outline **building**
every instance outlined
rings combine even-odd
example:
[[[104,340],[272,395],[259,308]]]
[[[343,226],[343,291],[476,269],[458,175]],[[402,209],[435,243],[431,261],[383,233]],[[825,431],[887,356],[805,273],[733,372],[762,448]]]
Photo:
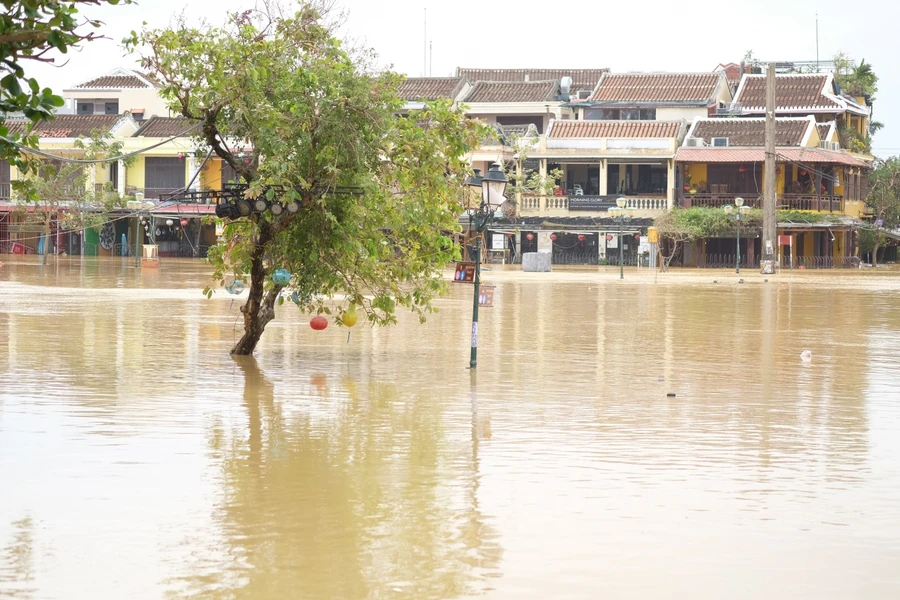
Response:
[[[140,121],[155,116],[170,116],[170,112],[165,101],[159,95],[160,84],[140,72],[124,68],[117,68],[107,73],[63,90],[63,96],[66,103],[64,111],[71,114],[84,115],[105,115],[130,113],[135,120]]]

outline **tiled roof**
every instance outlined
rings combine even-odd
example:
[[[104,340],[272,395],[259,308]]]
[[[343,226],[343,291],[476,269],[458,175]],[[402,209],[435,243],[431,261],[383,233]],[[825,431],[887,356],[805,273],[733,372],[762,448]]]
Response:
[[[559,85],[557,81],[521,82],[494,82],[478,81],[463,100],[467,103],[484,102],[536,102],[553,101],[557,99]]]
[[[407,101],[432,101],[441,98],[450,98],[455,99],[464,83],[464,79],[460,77],[418,77],[416,78],[408,78],[399,86],[398,93],[400,98]]]
[[[834,124],[833,120],[832,122],[821,123],[817,123],[817,128],[820,141],[828,141],[829,135]]]
[[[148,86],[146,82],[136,75],[108,75],[99,77],[84,83],[79,84],[75,89],[92,88],[116,89],[127,88],[142,88],[159,87],[157,86]],[[153,82],[152,79],[147,78],[147,81]]]
[[[728,146],[765,146],[765,119],[722,119],[701,119],[696,121],[690,135],[696,138],[703,138],[708,143],[712,137],[724,137],[729,139]],[[807,119],[776,119],[776,146],[782,147],[791,146],[800,146],[809,128],[811,121]]]
[[[841,104],[826,86],[830,79],[830,75],[810,74],[777,74],[776,79],[776,110],[823,109],[830,109],[839,110],[843,108]],[[749,109],[764,110],[766,103],[766,75],[745,75],[738,90],[735,101],[740,103],[745,111]]]
[[[457,75],[463,77],[472,82],[481,81],[499,81],[514,82],[559,80],[563,77],[572,77],[573,87],[582,88],[586,87],[593,88],[607,69],[479,69],[457,68]]]
[[[602,104],[662,104],[669,103],[706,105],[712,100],[722,79],[720,73],[658,73],[616,74],[608,73],[603,76],[590,102]]]
[[[33,132],[42,138],[65,138],[90,137],[94,130],[108,131],[123,117],[119,115],[57,115],[53,120],[37,122]],[[11,132],[24,133],[28,125],[27,121],[7,121],[5,124]]]
[[[678,149],[675,160],[679,162],[702,163],[748,163],[765,161],[765,150],[761,148],[694,148],[683,147]],[[800,147],[777,149],[777,160],[781,162],[788,161],[793,162],[833,164],[841,164],[850,166],[867,167],[868,163],[842,152],[830,151],[824,149]]]
[[[603,121],[565,120],[553,122],[549,137],[554,139],[579,138],[624,138],[628,139],[645,138],[673,138],[677,137],[681,126],[681,122],[657,121]]]
[[[179,134],[198,122],[184,117],[162,117],[154,116],[148,120],[134,133],[134,137],[171,137]],[[190,136],[191,132],[184,135]]]
[[[3,122],[3,126],[5,126],[10,133],[16,133],[20,135],[24,135],[32,122],[25,120],[9,120],[9,119]]]

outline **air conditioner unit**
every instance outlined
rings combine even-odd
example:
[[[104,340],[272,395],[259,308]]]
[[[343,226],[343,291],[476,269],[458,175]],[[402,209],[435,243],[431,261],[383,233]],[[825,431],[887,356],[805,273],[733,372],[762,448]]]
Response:
[[[716,147],[729,147],[729,138],[725,137],[712,137],[711,140],[711,146]]]
[[[705,143],[703,138],[689,137],[691,138],[687,138],[685,143],[686,147],[705,147]]]

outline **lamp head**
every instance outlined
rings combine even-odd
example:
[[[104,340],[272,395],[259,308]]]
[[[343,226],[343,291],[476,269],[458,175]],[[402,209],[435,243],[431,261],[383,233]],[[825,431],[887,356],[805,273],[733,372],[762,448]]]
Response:
[[[623,210],[622,208],[616,207],[610,207],[607,212],[611,218],[615,218],[619,216],[619,215]]]
[[[482,179],[482,202],[490,209],[497,210],[505,201],[504,192],[508,182],[500,168],[500,163],[494,162],[488,172]]]
[[[622,209],[625,207],[626,203],[626,199],[624,197],[620,197],[616,199],[616,204],[618,208]]]
[[[736,197],[738,198],[735,198],[734,203],[736,207],[740,207],[743,206],[744,202],[744,199],[740,197]]]
[[[480,174],[481,170],[476,167],[473,171],[473,175],[467,177],[466,182],[467,185],[475,187],[480,187],[482,183],[483,178]]]
[[[745,216],[749,214],[751,209],[749,206],[745,205],[740,207],[740,214]]]
[[[726,205],[722,208],[727,215],[731,215],[734,209],[735,208],[731,205]]]

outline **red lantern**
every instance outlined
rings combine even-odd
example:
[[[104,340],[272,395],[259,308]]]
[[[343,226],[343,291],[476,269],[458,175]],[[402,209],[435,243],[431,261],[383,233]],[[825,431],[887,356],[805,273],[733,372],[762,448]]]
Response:
[[[557,239],[557,235],[554,233],[553,232],[550,236],[551,241],[555,241]]]
[[[782,172],[782,171],[781,167],[777,167],[776,170],[776,174],[780,175]]]
[[[526,238],[528,241],[532,241],[534,238],[534,234],[530,232],[526,234]]]
[[[635,232],[634,237],[636,240],[640,240],[641,235],[639,234],[641,233],[636,233]]]
[[[327,327],[328,323],[327,319],[321,315],[317,315],[310,320],[310,327],[317,331],[323,330]]]
[[[187,227],[189,223],[189,220],[186,218],[182,218],[180,222],[182,227]]]
[[[585,235],[583,234],[578,234],[577,238],[579,242],[580,241],[584,241],[585,239]]]
[[[606,237],[607,241],[612,241],[614,237],[612,234],[607,234]]]
[[[746,172],[746,168],[744,166],[740,166],[738,170],[739,170],[740,173],[744,173]]]

